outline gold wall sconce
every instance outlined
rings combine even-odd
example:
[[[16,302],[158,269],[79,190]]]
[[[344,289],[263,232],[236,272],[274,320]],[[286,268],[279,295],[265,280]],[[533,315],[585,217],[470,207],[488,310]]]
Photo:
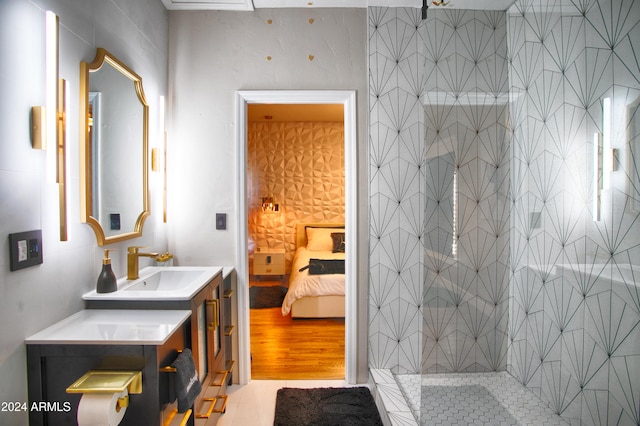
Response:
[[[46,108],[43,106],[33,106],[31,110],[31,126],[32,148],[40,150],[46,150]]]
[[[54,13],[48,10],[45,15],[46,50],[45,68],[46,106],[34,106],[31,110],[31,132],[33,149],[47,150],[47,173],[52,182],[54,176],[59,189],[60,241],[68,241],[67,228],[66,177],[66,80],[58,78],[59,50],[59,17]],[[55,139],[55,145],[50,143]]]
[[[152,148],[151,153],[151,171],[156,172],[160,170],[159,161],[159,149],[157,148]]]
[[[268,197],[263,197],[262,200],[262,211],[265,213],[274,213],[279,212],[279,205],[274,201],[274,197],[270,196]]]

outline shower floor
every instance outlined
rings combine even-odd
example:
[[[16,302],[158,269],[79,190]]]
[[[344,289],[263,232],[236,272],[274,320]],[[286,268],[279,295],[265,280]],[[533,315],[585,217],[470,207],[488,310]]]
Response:
[[[532,393],[506,372],[497,373],[481,373],[418,375],[398,375],[394,377],[414,416],[418,420],[420,425],[532,425],[568,425],[565,421],[549,409]]]

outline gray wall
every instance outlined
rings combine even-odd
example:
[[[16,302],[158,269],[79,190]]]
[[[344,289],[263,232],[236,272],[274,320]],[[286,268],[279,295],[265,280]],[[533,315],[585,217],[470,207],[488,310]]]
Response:
[[[0,160],[0,234],[4,242],[0,247],[0,394],[0,401],[27,401],[25,338],[83,308],[81,295],[94,288],[101,265],[102,249],[97,246],[95,237],[88,225],[80,224],[78,117],[80,61],[92,61],[96,47],[105,47],[142,76],[146,96],[150,103],[151,143],[158,147],[158,96],[165,95],[168,29],[168,15],[160,0],[128,1],[81,0],[67,1],[43,0],[0,0]],[[45,47],[45,10],[51,10],[60,16],[60,78],[66,79],[69,93],[67,101],[68,238],[68,242],[59,242],[57,185],[49,180],[44,152],[31,149],[30,136],[30,106],[45,105],[44,67]],[[145,222],[145,237],[109,247],[119,250],[114,252],[113,269],[118,276],[125,275],[126,245],[147,245],[159,250],[166,248],[166,239],[159,205],[161,190],[158,179],[152,176],[152,216]],[[42,228],[44,264],[10,273],[8,234]],[[0,424],[27,424],[27,413],[0,412]]]
[[[206,264],[236,265],[238,230],[237,196],[239,189],[235,137],[235,92],[240,90],[355,90],[357,94],[357,130],[358,192],[359,275],[358,290],[359,309],[358,328],[358,381],[367,381],[366,345],[367,209],[366,181],[367,148],[366,9],[321,9],[261,9],[254,12],[170,12],[170,77],[169,114],[171,123],[168,153],[170,249],[177,254],[176,261],[183,265]],[[215,231],[215,213],[228,213],[227,231]]]
[[[632,175],[638,176],[638,100],[640,96],[640,72],[637,53],[640,47],[640,1],[602,0],[595,2],[517,2],[508,16],[512,128],[511,177],[512,188],[509,371],[561,415],[577,425],[640,424],[640,291],[638,285],[640,274],[640,213],[634,205],[640,198],[639,185],[633,183]],[[613,147],[619,149],[620,166],[612,175],[611,189],[602,191],[601,221],[593,222],[593,132],[602,131],[602,100],[611,97],[613,105]],[[634,264],[635,274],[622,275],[629,264]],[[540,223],[532,222],[531,213],[540,213]],[[627,107],[635,105],[634,116],[628,115]]]

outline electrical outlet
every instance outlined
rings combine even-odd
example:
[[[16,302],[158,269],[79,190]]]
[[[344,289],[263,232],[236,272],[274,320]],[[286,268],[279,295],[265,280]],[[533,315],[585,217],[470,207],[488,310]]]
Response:
[[[12,234],[9,234],[10,248],[10,270],[14,271],[39,264],[43,264],[42,245],[42,234],[41,230],[33,230],[35,231],[30,231]]]

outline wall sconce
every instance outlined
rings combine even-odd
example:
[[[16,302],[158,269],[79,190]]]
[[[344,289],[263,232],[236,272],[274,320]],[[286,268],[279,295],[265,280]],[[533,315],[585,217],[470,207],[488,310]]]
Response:
[[[452,255],[454,258],[457,257],[457,241],[458,239],[457,234],[458,226],[457,228],[458,212],[458,168],[456,165],[453,174],[453,183],[452,212],[452,232],[453,236],[452,241]]]
[[[594,221],[600,221],[601,200],[602,182],[602,138],[600,132],[595,132],[593,136],[593,201],[592,212]]]
[[[606,190],[610,189],[611,183],[611,173],[613,170],[613,153],[611,141],[612,136],[611,111],[611,98],[604,98],[602,106],[603,121],[602,124],[602,188]]]
[[[45,74],[46,108],[40,107],[32,107],[33,146],[41,149],[47,149],[47,174],[49,181],[54,181],[58,184],[59,194],[60,241],[68,241],[67,230],[66,169],[66,108],[67,88],[65,79],[59,79],[59,17],[51,11],[47,11],[45,15],[45,32],[46,36],[45,45]],[[50,146],[47,148],[47,140]],[[49,113],[45,113],[48,109]]]
[[[46,115],[46,107],[42,106],[33,106],[31,110],[31,125],[32,147],[33,149],[46,150],[46,128],[47,130],[46,122],[47,124]]]
[[[612,135],[612,123],[611,98],[603,98],[602,105],[602,133],[594,132],[593,141],[593,204],[592,208],[594,221],[600,221],[601,217],[601,200],[602,190],[609,190],[611,186],[611,175],[614,169],[614,161],[615,153],[611,143]]]
[[[279,206],[278,204],[274,202],[274,197],[270,196],[271,197],[263,197],[262,200],[262,211],[265,213],[274,213],[279,212]]]

